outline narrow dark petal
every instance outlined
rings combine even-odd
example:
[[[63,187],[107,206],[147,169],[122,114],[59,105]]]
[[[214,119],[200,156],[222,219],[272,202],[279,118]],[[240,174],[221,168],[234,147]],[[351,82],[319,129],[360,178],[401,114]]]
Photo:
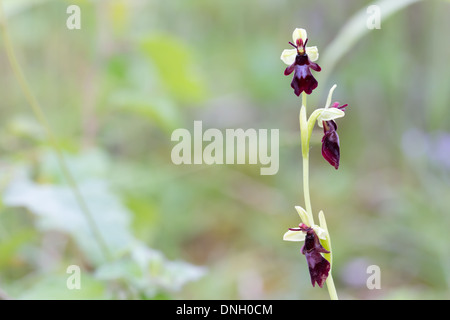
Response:
[[[312,70],[313,68],[313,70],[318,72],[321,71],[321,67],[316,63],[312,62],[309,62],[309,65]]]
[[[301,231],[307,232],[313,230],[312,228],[303,223],[300,223],[299,225],[299,229],[303,230]]]
[[[331,106],[332,108],[336,108],[341,110],[344,111],[345,111],[345,109],[348,105],[349,104],[345,104],[341,106],[339,106],[339,102],[334,102]]]
[[[294,71],[295,67],[295,63],[291,65],[285,69],[284,74],[284,75],[288,75],[292,73]]]
[[[322,155],[335,169],[339,169],[340,153],[340,148],[339,137],[336,131],[337,127],[336,123],[332,120],[330,121],[324,121],[323,123],[324,131],[324,135],[322,139]]]

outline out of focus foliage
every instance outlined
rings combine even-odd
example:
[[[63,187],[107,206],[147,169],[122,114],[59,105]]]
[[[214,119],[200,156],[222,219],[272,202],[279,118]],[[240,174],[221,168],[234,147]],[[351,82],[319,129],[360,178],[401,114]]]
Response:
[[[296,26],[306,28],[312,45],[318,46],[321,56],[318,61],[327,77],[318,75],[319,87],[308,100],[311,105],[322,106],[330,86],[336,82],[335,100],[349,104],[345,117],[338,122],[341,145],[341,166],[337,172],[320,157],[320,130],[315,133],[311,153],[311,197],[314,211],[325,211],[334,249],[333,273],[340,298],[352,299],[450,298],[450,213],[450,133],[449,84],[450,26],[448,1],[419,1],[382,20],[381,29],[369,30],[351,46],[343,40],[346,53],[331,69],[332,52],[327,47],[356,13],[363,16],[371,1],[285,1],[132,0],[76,1],[81,8],[82,30],[69,30],[66,26],[68,0],[3,0],[9,29],[19,60],[65,154],[65,158],[108,249],[102,250],[61,172],[55,153],[39,123],[35,120],[9,66],[2,41],[0,51],[0,289],[12,298],[137,299],[298,299],[329,298],[326,289],[312,288],[305,260],[298,244],[281,241],[286,229],[300,223],[293,206],[303,205],[298,120],[300,101],[293,93],[280,56]],[[178,127],[192,130],[194,120],[202,120],[204,128],[280,128],[280,170],[275,176],[260,176],[260,165],[174,165],[171,160],[171,132]],[[81,290],[67,290],[67,266],[78,265],[81,269]],[[381,271],[381,290],[367,290],[367,266],[378,265]]]

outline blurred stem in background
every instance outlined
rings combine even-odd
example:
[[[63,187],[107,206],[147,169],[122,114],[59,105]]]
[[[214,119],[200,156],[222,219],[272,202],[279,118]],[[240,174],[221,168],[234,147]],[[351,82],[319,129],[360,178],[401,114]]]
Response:
[[[362,37],[372,30],[370,28],[360,26],[366,26],[366,21],[368,16],[366,5],[361,10],[354,14],[345,25],[341,28],[339,32],[327,46],[326,49],[321,57],[322,61],[322,64],[327,66],[317,77],[319,83],[326,83],[340,59],[346,55],[349,51]],[[422,0],[399,0],[395,1],[389,0],[381,0],[377,1],[374,1],[371,5],[379,6],[381,15],[380,18],[382,21],[409,5]]]
[[[106,243],[103,238],[99,229],[82,195],[74,178],[70,172],[56,138],[48,122],[42,109],[32,91],[27,81],[20,65],[16,57],[8,31],[6,17],[3,10],[3,2],[0,0],[0,29],[3,39],[7,56],[13,72],[17,79],[19,85],[32,111],[37,119],[44,129],[51,145],[57,157],[58,163],[61,169],[62,173],[74,195],[79,206],[84,215],[91,230],[107,260],[112,259]]]

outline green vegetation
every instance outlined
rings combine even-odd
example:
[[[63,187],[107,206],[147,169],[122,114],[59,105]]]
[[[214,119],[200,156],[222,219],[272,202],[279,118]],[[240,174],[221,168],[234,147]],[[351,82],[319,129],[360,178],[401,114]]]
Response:
[[[66,25],[68,1],[54,0],[31,1],[3,0],[8,29],[17,59],[64,156],[64,160],[92,216],[90,223],[75,196],[47,133],[33,113],[7,58],[4,37],[0,41],[0,293],[16,299],[328,299],[327,289],[312,288],[307,268],[298,243],[287,243],[281,239],[288,227],[300,223],[293,206],[303,205],[301,150],[298,117],[301,100],[293,94],[280,54],[288,45],[290,32],[297,27],[305,27],[321,55],[317,61],[327,74],[317,73],[319,88],[307,105],[323,107],[330,85],[339,83],[333,99],[348,104],[345,118],[340,120],[341,162],[337,172],[320,156],[321,131],[312,132],[310,160],[310,187],[313,211],[324,210],[333,243],[333,276],[340,299],[450,299],[450,178],[449,37],[448,1],[418,1],[383,19],[380,29],[368,30],[353,42],[341,42],[345,52],[337,62],[327,49],[353,15],[363,13],[370,1],[212,1],[208,0],[140,1],[81,1],[81,30],[69,30]],[[194,120],[202,120],[204,128],[276,128],[280,130],[280,169],[275,176],[260,176],[260,165],[174,165],[171,160],[171,132],[178,128],[191,128]],[[366,288],[368,265],[379,265],[381,272],[381,290]],[[68,290],[66,284],[70,264],[81,267],[81,290]],[[100,236],[91,227],[97,225]]]

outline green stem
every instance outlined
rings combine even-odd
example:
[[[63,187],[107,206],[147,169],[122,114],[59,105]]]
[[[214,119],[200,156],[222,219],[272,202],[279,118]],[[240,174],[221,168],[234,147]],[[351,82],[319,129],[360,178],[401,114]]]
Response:
[[[331,300],[339,300],[337,294],[333,279],[331,272],[331,269],[328,278],[327,276],[326,283],[329,294]]]
[[[310,135],[308,131],[308,123],[306,113],[306,95],[304,92],[302,95],[302,106],[301,106],[299,119],[301,136],[302,149],[303,167],[303,188],[305,205],[307,214],[308,214],[310,223],[313,225],[314,221],[311,203],[310,197],[309,186],[309,147]]]
[[[305,157],[303,157],[303,181],[304,197],[306,209],[307,213],[308,213],[311,224],[312,225],[314,225],[314,220],[312,212],[312,208],[311,204],[309,188],[309,156]]]
[[[338,298],[336,290],[332,276],[332,271],[333,263],[332,254],[333,254],[331,245],[330,234],[328,230],[326,220],[323,211],[320,211],[318,217],[319,215],[319,219],[320,227],[326,231],[327,235],[327,237],[325,241],[321,241],[321,243],[325,249],[329,251],[331,253],[325,253],[324,256],[329,262],[330,264],[330,268],[329,275],[326,281],[327,287],[329,294],[331,300],[338,300]]]
[[[45,115],[36,98],[33,94],[16,57],[10,37],[7,28],[6,19],[3,10],[3,4],[0,0],[0,30],[4,40],[5,49],[13,72],[16,77],[25,97],[31,108],[35,116],[45,130],[50,143],[55,151],[59,165],[65,178],[67,181],[92,231],[103,253],[110,259],[110,252],[92,215],[73,177],[68,168],[61,150],[46,118]]]
[[[302,105],[305,106],[306,109],[307,102],[307,98],[306,93],[302,93]]]

